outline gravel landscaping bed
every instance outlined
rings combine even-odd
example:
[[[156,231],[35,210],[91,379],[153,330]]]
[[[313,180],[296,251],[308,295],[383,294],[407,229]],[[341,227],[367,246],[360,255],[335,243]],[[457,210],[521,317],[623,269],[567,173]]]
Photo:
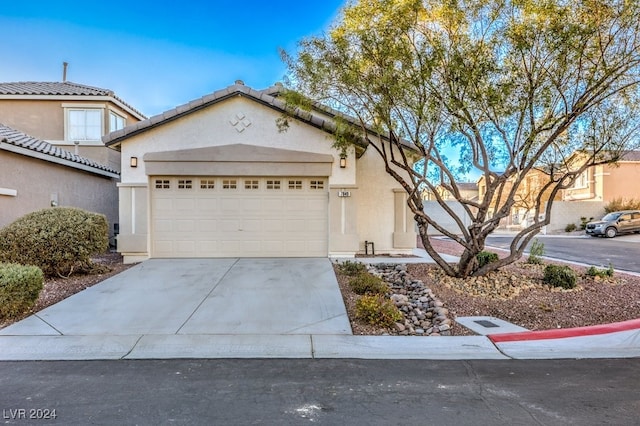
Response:
[[[408,264],[405,268],[408,282],[418,281],[433,293],[434,300],[439,300],[449,319],[453,320],[447,334],[454,335],[474,335],[472,331],[455,323],[455,316],[493,316],[532,330],[578,327],[608,323],[640,318],[640,277],[616,273],[613,278],[602,279],[585,276],[585,267],[571,266],[579,276],[576,289],[566,290],[548,287],[542,283],[544,265],[529,265],[524,259],[484,277],[459,279],[446,276],[435,264]],[[354,334],[399,334],[397,329],[382,329],[368,325],[355,317],[355,302],[358,296],[351,291],[347,283],[349,278],[336,271]],[[458,244],[449,240],[434,239],[433,244],[438,252],[453,255],[460,255],[462,251]],[[411,317],[405,310],[405,321],[411,321]],[[397,293],[399,289],[392,285],[393,291]]]

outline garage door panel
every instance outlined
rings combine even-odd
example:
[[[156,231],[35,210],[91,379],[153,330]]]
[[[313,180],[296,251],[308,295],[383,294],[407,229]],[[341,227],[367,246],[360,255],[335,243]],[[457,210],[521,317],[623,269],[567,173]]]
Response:
[[[198,221],[198,225],[197,225],[199,230],[204,233],[215,232],[218,230],[218,222],[217,220],[205,219],[201,219],[199,220]]]
[[[210,198],[201,198],[197,200],[197,209],[202,213],[213,213],[217,212],[219,203],[218,199]]]
[[[193,220],[178,220],[176,222],[175,221],[176,227],[175,231],[178,232],[182,233],[187,232],[192,232],[196,230],[196,228],[195,224]]]
[[[284,253],[284,242],[281,240],[264,240],[263,243],[263,248],[266,252],[271,253]]]
[[[238,178],[236,187],[224,187],[223,181],[229,182],[235,179],[220,177],[191,178],[195,184],[189,188],[178,188],[178,181],[186,178],[162,177],[163,188],[157,189],[152,186],[151,199],[152,213],[152,257],[276,257],[280,256],[301,257],[326,257],[328,253],[328,197],[325,189],[316,187],[308,178]],[[274,188],[275,181],[281,181],[280,187]],[[288,184],[289,180],[294,181],[293,187]]]
[[[305,221],[300,219],[294,220],[295,219],[291,219],[286,222],[286,231],[290,232],[299,233],[304,232],[304,231],[306,227],[306,223]]]
[[[175,241],[175,248],[178,255],[191,256],[196,256],[196,245],[195,241],[190,240],[188,241]]]
[[[262,231],[271,233],[274,232],[280,232],[284,231],[284,221],[281,219],[277,220],[273,219],[264,219],[262,222]]]
[[[170,220],[162,220],[156,219],[154,222],[154,230],[157,232],[161,232],[161,233],[174,231],[173,230],[173,225],[174,221]]]
[[[173,252],[173,241],[161,240],[156,240],[153,245],[154,253],[161,256],[170,256]]]
[[[225,232],[226,231],[232,231],[234,232],[239,230],[242,229],[241,225],[241,221],[237,219],[224,219],[220,220],[221,230],[221,231]]]
[[[256,215],[261,214],[263,211],[262,202],[262,198],[251,198],[242,200],[241,205],[242,210],[243,208],[244,213],[251,212]]]
[[[241,205],[242,199],[225,197],[220,199],[220,211],[224,214],[233,213],[237,213],[241,209]]]
[[[263,210],[265,213],[274,212],[278,212],[282,211],[285,204],[284,197],[277,197],[273,198],[269,197],[265,197],[262,204],[263,206]]]
[[[173,199],[157,198],[153,201],[152,206],[152,208],[157,212],[166,211],[164,212],[169,212],[173,210],[174,201]]]
[[[198,241],[197,246],[197,253],[198,253],[197,257],[211,257],[210,253],[216,253],[219,249],[218,245],[218,241],[212,240],[205,240],[203,241]]]
[[[305,227],[306,227],[308,231],[320,233],[324,232],[325,228],[325,222],[319,219],[313,220],[309,220],[305,222]]]
[[[258,219],[247,219],[243,220],[242,230],[245,232],[252,232],[259,233],[263,230],[262,224],[262,220]]]

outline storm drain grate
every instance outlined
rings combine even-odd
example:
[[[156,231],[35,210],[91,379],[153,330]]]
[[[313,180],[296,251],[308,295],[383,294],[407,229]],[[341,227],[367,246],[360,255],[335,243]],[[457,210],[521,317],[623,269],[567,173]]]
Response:
[[[473,322],[476,323],[486,328],[496,328],[500,326],[488,320],[477,320]]]

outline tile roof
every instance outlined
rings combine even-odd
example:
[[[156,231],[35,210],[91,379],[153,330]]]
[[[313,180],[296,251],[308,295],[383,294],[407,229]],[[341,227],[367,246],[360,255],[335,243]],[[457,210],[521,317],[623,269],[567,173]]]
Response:
[[[621,161],[640,161],[640,150],[628,150],[630,151],[625,151],[621,156]]]
[[[0,82],[0,95],[9,96],[101,96],[112,97],[140,116],[144,119],[146,116],[121,99],[111,90],[84,85],[67,81],[63,82]]]
[[[280,82],[266,89],[256,91],[238,80],[235,84],[190,102],[149,118],[103,136],[102,140],[108,147],[117,144],[131,136],[138,134],[146,130],[176,119],[224,100],[236,96],[245,96],[276,110],[285,112],[287,104],[279,96],[284,89]],[[344,119],[355,125],[356,120],[328,107],[317,104],[315,110],[307,111],[297,108],[294,113],[295,117],[306,123],[329,133],[335,133],[337,126],[333,117],[340,115]],[[406,146],[411,149],[416,148],[407,144]],[[366,147],[364,139],[361,146]]]
[[[3,143],[19,148],[23,148],[33,152],[34,154],[38,153],[42,154],[46,157],[52,157],[49,161],[60,162],[55,159],[65,160],[69,166],[95,173],[108,176],[115,177],[119,176],[119,172],[111,167],[101,164],[58,147],[49,143],[30,136],[24,133],[4,125],[0,123],[0,150]]]
[[[478,190],[478,184],[475,182],[456,182],[456,185],[459,190],[463,190],[472,191]]]

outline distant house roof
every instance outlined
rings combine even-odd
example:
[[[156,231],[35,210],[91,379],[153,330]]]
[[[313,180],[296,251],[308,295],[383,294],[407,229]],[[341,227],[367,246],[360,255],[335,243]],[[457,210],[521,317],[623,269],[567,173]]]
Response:
[[[478,184],[475,182],[456,182],[456,185],[459,190],[470,191],[474,191],[478,190]]]
[[[15,98],[24,96],[45,97],[62,97],[85,96],[108,97],[119,103],[133,115],[142,120],[146,119],[146,116],[121,99],[111,90],[94,87],[66,81],[64,82],[0,82],[0,98]]]
[[[101,164],[63,149],[57,146],[30,136],[24,133],[1,124],[0,125],[0,150],[8,151],[55,163],[111,178],[119,178],[119,172],[111,167]]]
[[[625,151],[621,156],[621,161],[640,161],[640,150],[628,150],[630,151]]]

